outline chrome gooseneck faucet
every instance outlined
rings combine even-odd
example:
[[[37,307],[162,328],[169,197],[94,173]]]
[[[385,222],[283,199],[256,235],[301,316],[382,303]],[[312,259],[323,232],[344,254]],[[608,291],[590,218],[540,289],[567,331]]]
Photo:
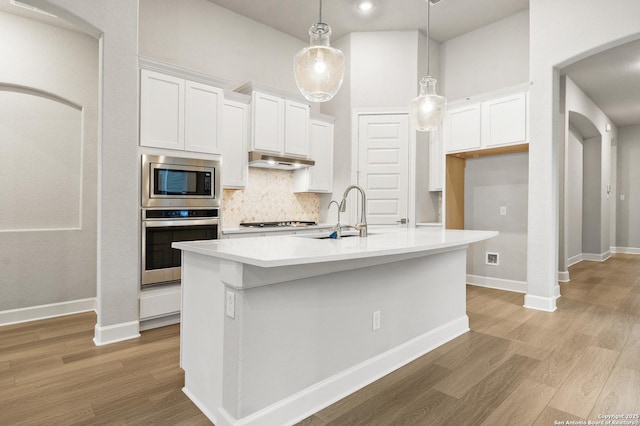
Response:
[[[358,190],[361,196],[361,208],[360,221],[353,227],[359,231],[359,237],[367,237],[366,206],[366,197],[365,192],[360,186],[356,185],[349,185],[344,192],[342,202],[341,200],[339,211],[344,213],[346,210],[346,199],[349,193],[353,189]]]

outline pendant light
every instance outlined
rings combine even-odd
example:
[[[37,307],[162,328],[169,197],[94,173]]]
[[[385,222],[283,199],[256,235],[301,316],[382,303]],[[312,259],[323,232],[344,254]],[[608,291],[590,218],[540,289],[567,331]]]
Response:
[[[297,53],[294,58],[294,76],[298,88],[307,100],[314,102],[324,102],[333,98],[340,88],[344,77],[344,65],[345,61],[344,54],[338,49],[330,47],[330,40],[331,30],[330,26],[322,22],[322,0],[319,0],[320,4],[319,22],[313,25],[309,30],[310,40],[310,46],[304,48]]]
[[[420,95],[411,101],[409,105],[409,112],[411,120],[417,131],[429,131],[436,130],[443,119],[446,109],[446,98],[436,94],[436,78],[428,75],[420,80]],[[430,0],[426,0],[427,2],[427,54],[427,74],[429,74],[429,29],[430,11],[429,13]]]

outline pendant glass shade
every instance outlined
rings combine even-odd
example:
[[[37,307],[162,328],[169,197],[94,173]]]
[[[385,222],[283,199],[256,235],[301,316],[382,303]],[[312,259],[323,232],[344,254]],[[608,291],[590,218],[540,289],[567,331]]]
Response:
[[[294,56],[294,74],[296,83],[300,91],[307,100],[314,102],[324,102],[330,100],[339,90],[343,81],[345,60],[344,55],[339,49],[330,47],[329,41],[331,29],[326,23],[316,23],[309,29],[310,39],[310,46],[302,49]]]
[[[435,87],[436,81],[435,77],[426,76],[420,82],[420,95],[411,101],[409,107],[409,111],[412,122],[418,131],[429,131],[436,130],[443,119],[446,109],[446,98],[442,96],[437,95]]]

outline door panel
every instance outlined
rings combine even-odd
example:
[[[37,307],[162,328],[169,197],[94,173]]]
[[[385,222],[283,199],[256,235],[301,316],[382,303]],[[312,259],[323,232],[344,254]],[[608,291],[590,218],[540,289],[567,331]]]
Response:
[[[367,220],[369,224],[396,224],[399,220],[407,218],[408,192],[408,157],[409,123],[407,114],[373,114],[359,116],[359,152],[358,183],[367,193]]]
[[[187,81],[185,89],[186,93],[185,98],[185,149],[191,151],[217,154],[221,152],[221,130],[220,121],[222,116],[223,100],[224,94],[222,89],[199,83]]]

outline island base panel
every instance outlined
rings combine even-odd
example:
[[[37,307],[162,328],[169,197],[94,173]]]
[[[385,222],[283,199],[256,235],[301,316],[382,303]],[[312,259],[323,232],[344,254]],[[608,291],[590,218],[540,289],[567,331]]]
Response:
[[[327,274],[242,290],[225,286],[220,275],[220,263],[226,261],[190,252],[183,255],[183,306],[182,365],[185,370],[185,392],[216,425],[234,424],[279,425],[293,423],[353,392],[468,330],[465,281],[466,251],[465,247],[457,250],[342,272],[331,272],[331,264],[327,263]],[[225,315],[225,293],[233,291],[235,299],[235,319]],[[372,331],[372,315],[373,311],[381,311],[381,328]],[[242,274],[243,268],[232,268]]]

